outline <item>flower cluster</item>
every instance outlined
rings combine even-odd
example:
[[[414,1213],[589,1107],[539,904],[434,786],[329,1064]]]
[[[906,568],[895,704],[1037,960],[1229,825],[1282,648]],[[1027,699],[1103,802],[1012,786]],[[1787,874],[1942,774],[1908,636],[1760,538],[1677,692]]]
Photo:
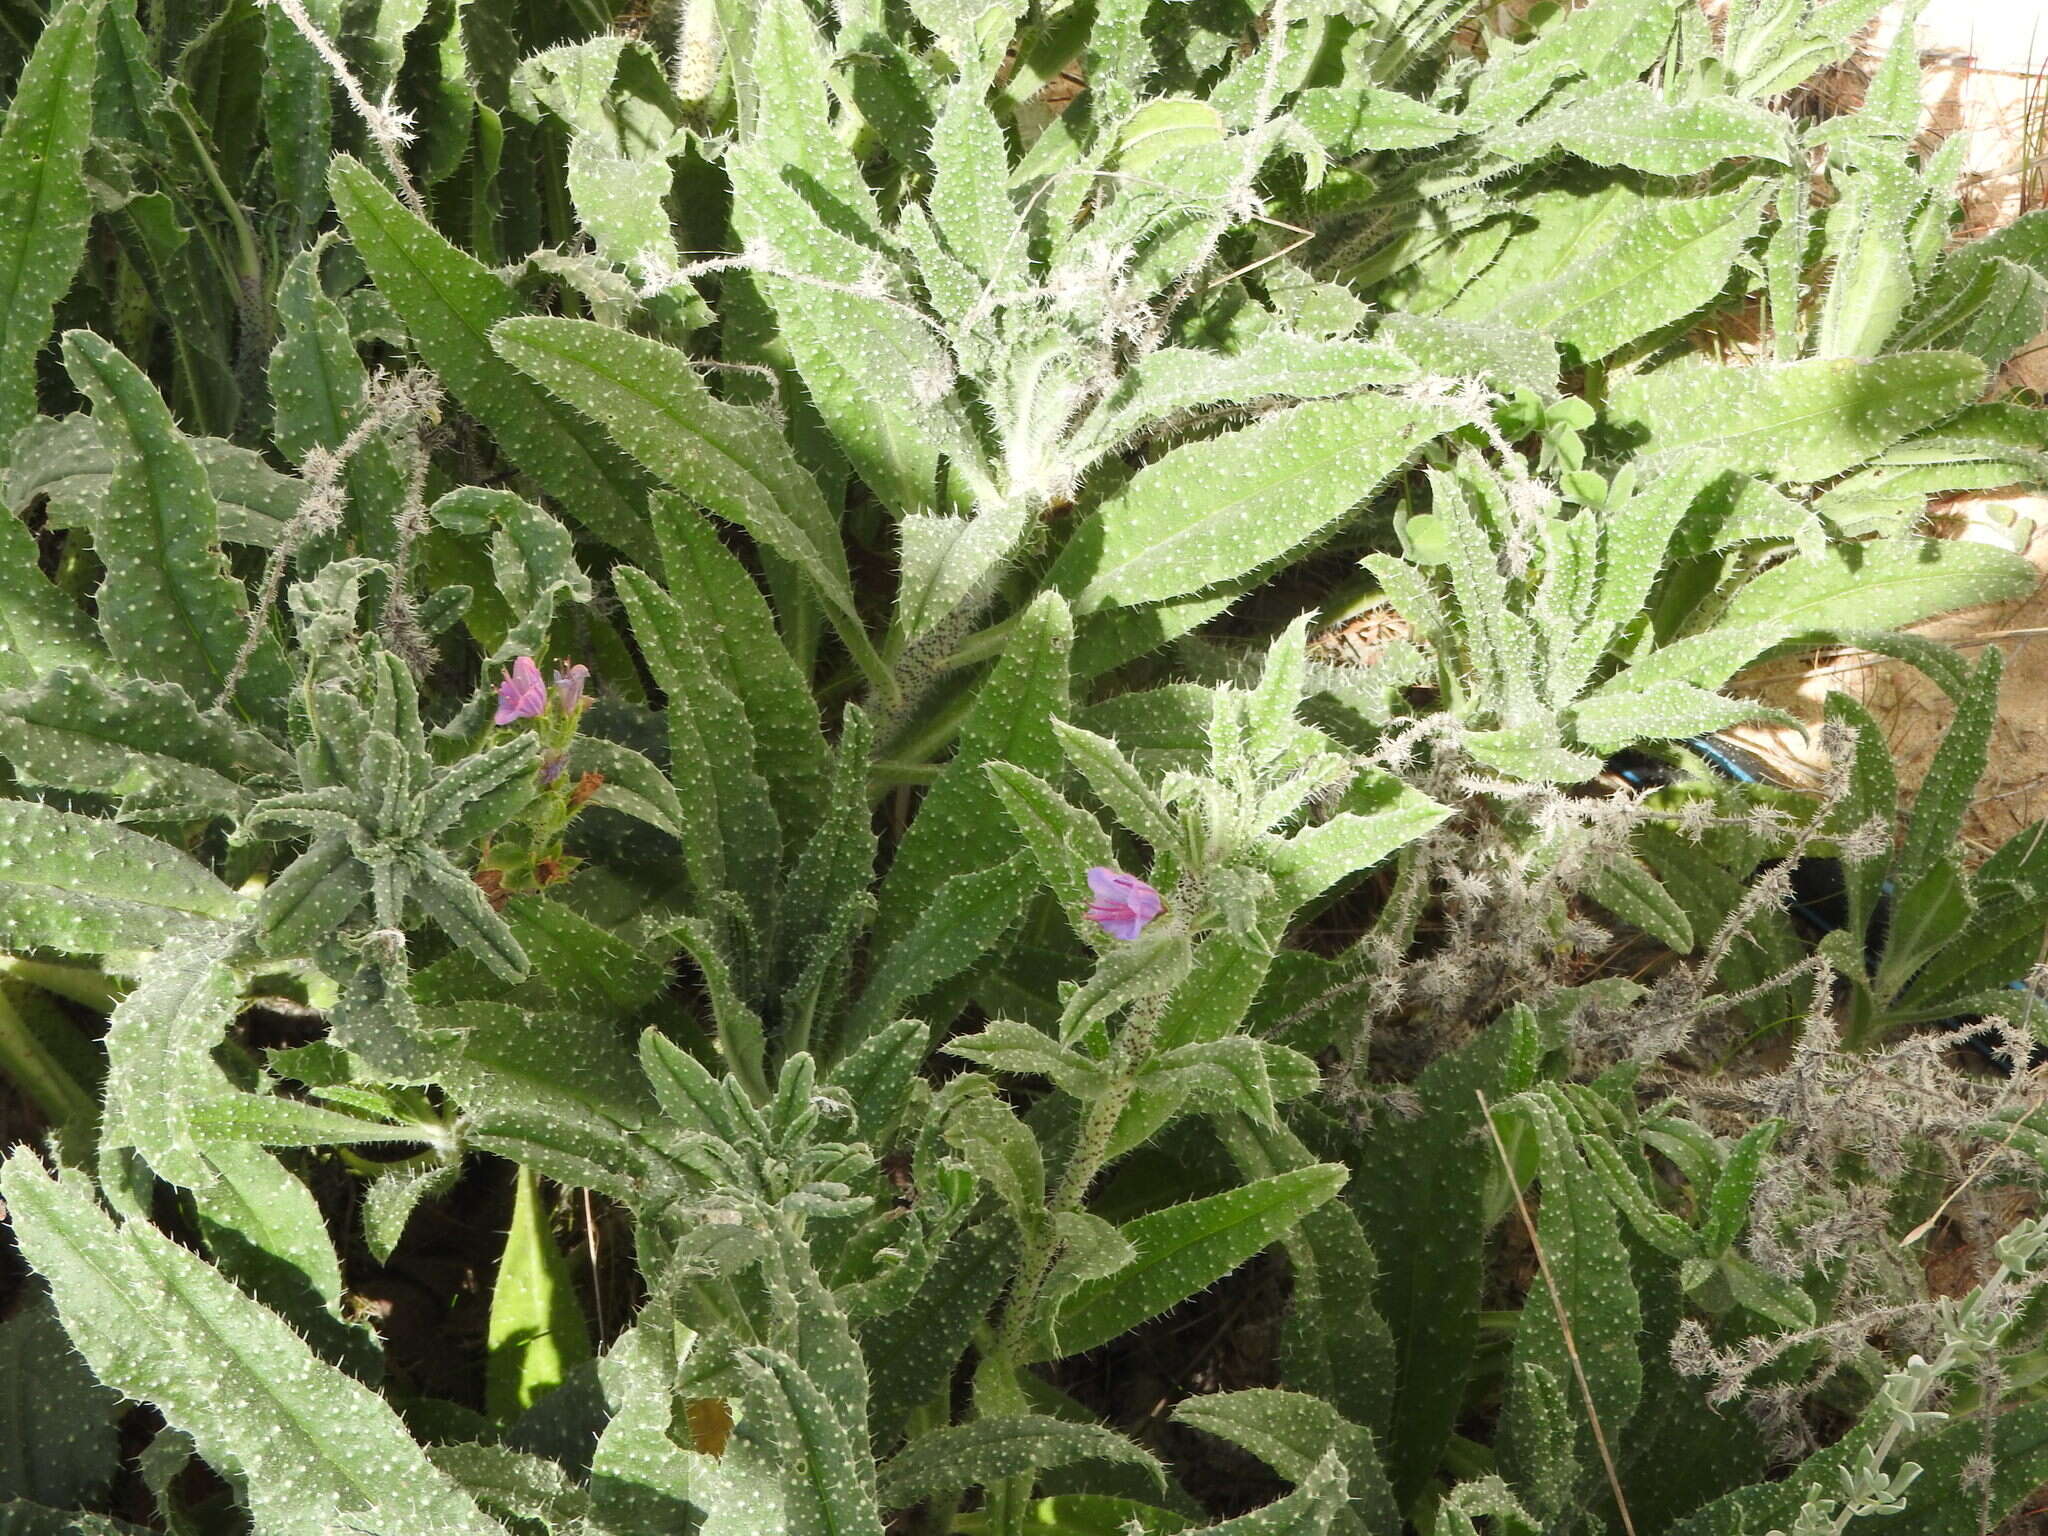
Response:
[[[538,890],[566,876],[580,862],[562,848],[566,829],[603,784],[602,775],[588,771],[567,783],[567,770],[578,723],[590,700],[586,688],[591,671],[581,663],[568,663],[554,671],[551,686],[533,656],[518,656],[498,685],[493,725],[503,728],[531,720],[542,747],[534,786],[538,792],[523,815],[483,849],[475,879],[497,909],[514,894]]]
[[[506,726],[523,719],[538,719],[547,713],[551,701],[560,718],[573,722],[587,704],[585,685],[589,675],[588,667],[579,663],[570,664],[554,673],[552,693],[544,681],[537,663],[531,656],[520,656],[506,672],[498,688],[498,704],[493,719],[494,726]]]

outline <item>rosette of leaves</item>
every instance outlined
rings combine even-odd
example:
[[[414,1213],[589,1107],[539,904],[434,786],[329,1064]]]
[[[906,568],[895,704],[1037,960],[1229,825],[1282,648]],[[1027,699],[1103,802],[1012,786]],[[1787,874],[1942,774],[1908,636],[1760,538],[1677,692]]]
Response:
[[[397,657],[374,644],[354,652],[312,654],[294,702],[304,730],[297,754],[299,788],[257,800],[240,824],[245,838],[299,832],[311,840],[266,889],[255,913],[255,943],[267,956],[301,955],[347,931],[364,907],[376,929],[401,948],[411,905],[509,984],[525,979],[528,961],[517,940],[467,870],[458,867],[444,850],[464,850],[516,814],[532,797],[539,754],[536,742],[524,733],[444,767],[433,761],[411,674]],[[353,606],[362,570],[333,565],[302,610],[316,626]]]
[[[1477,761],[1514,778],[1572,784],[1596,775],[1606,755],[1631,744],[1691,737],[1774,712],[1716,691],[1757,657],[1790,642],[1845,641],[2032,589],[2033,568],[2006,549],[1901,535],[1865,543],[1829,542],[1764,481],[1730,470],[1712,449],[1695,449],[1647,465],[1630,464],[1594,502],[1568,508],[1548,484],[1520,470],[1510,479],[1470,451],[1430,475],[1429,512],[1408,518],[1402,532],[1412,558],[1373,553],[1364,560],[1391,604],[1434,655],[1441,706],[1466,726],[1458,740]],[[1879,639],[1935,666],[1945,664],[1932,648]]]

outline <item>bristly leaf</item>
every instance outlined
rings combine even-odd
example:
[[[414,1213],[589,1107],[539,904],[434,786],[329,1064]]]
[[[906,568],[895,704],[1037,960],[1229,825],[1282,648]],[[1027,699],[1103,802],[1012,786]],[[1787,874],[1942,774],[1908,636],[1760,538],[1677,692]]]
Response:
[[[1053,570],[1052,581],[1069,597],[1077,614],[1162,602],[1244,575],[1314,538],[1359,503],[1426,441],[1456,424],[1461,413],[1444,406],[1362,395],[1295,407],[1223,437],[1182,448],[1143,470],[1083,525]]]
[[[4,465],[16,433],[36,415],[37,356],[49,338],[55,307],[70,285],[84,251],[92,202],[80,166],[93,127],[93,92],[101,0],[67,0],[53,15],[39,20],[34,49],[21,72],[0,127],[0,465]]]
[[[1554,1388],[1575,1380],[1579,1368],[1601,1425],[1627,1424],[1641,1393],[1642,1369],[1637,1347],[1640,1309],[1614,1207],[1576,1149],[1566,1117],[1552,1097],[1540,1090],[1514,1101],[1527,1115],[1538,1146],[1542,1202],[1537,1237],[1548,1261],[1523,1310],[1514,1355],[1515,1365],[1540,1367]],[[1507,1432],[1518,1447],[1531,1446],[1542,1437],[1543,1395],[1529,1396],[1520,1380],[1507,1408]],[[1570,1399],[1582,1464],[1594,1464],[1593,1432],[1584,1401],[1575,1395]]]
[[[790,1356],[768,1349],[748,1348],[739,1355],[748,1383],[748,1402],[759,1410],[779,1452],[789,1536],[881,1536],[872,1462],[865,1444],[865,1423],[848,1424],[817,1384]]]
[[[290,759],[255,731],[237,730],[218,714],[206,714],[177,686],[134,677],[112,689],[91,671],[68,667],[47,673],[34,688],[0,694],[0,754],[10,761],[23,782],[121,797],[128,813],[146,812],[165,817],[234,815],[246,809],[252,796],[242,781],[255,769],[287,772]]]
[[[1647,451],[1662,456],[1697,445],[1710,446],[1726,465],[1786,481],[1820,480],[1861,462],[1914,432],[1942,421],[1978,397],[1984,386],[1983,365],[1964,354],[1931,352],[1864,360],[1826,359],[1734,369],[1694,367],[1639,374],[1615,382],[1608,405],[1616,421],[1638,423],[1648,432]]]
[[[1996,646],[1986,646],[1968,689],[1915,797],[1909,831],[1892,870],[1892,880],[1902,892],[1909,889],[1954,847],[1986,764],[1995,725],[2004,657]]]
[[[67,1338],[48,1299],[32,1292],[17,1312],[0,1326],[0,1399],[9,1405],[0,1422],[11,1427],[0,1439],[0,1511],[12,1500],[30,1501],[56,1509],[69,1509],[98,1501],[121,1462],[113,1415],[119,1398],[98,1380]]]
[[[766,925],[777,897],[783,841],[766,781],[756,766],[756,744],[742,702],[726,681],[725,655],[700,648],[701,626],[671,597],[640,571],[623,566],[614,574],[636,637],[658,683],[669,698],[670,776],[676,783],[686,857],[700,902],[710,903],[721,892],[731,892],[746,902]]]
[[[138,367],[103,338],[75,330],[65,336],[64,358],[75,385],[94,402],[94,425],[119,456],[97,518],[97,547],[108,570],[97,597],[100,629],[115,657],[145,677],[179,685],[208,707],[233,680],[235,701],[244,717],[279,726],[290,673],[273,635],[261,635],[236,681],[236,667],[251,623],[245,590],[229,573],[220,551],[217,510],[206,473],[161,398]]]
[[[536,318],[508,320],[492,333],[493,343],[506,360],[604,427],[625,450],[668,483],[745,531],[801,571],[812,584],[848,649],[876,683],[892,688],[887,668],[873,649],[854,601],[843,543],[815,482],[765,414],[713,398],[682,351],[591,322]]]
[[[1371,1433],[1345,1420],[1328,1403],[1301,1392],[1253,1389],[1191,1397],[1174,1409],[1175,1419],[1235,1444],[1257,1456],[1283,1478],[1300,1486],[1313,1485],[1326,1458],[1336,1457],[1350,1476],[1350,1512],[1370,1536],[1393,1536],[1401,1526]]]
[[[828,773],[826,746],[808,684],[777,632],[769,606],[737,557],[723,546],[709,522],[671,495],[657,495],[653,513],[667,584],[702,655],[723,660],[718,670],[742,705],[753,735],[757,766],[769,785],[786,842],[796,847],[814,826]]]
[[[232,1084],[212,1058],[239,1010],[240,980],[212,945],[186,944],[161,951],[145,980],[114,1009],[106,1040],[109,1061],[103,1140],[109,1148],[134,1147],[162,1179],[189,1188],[210,1184],[216,1175],[188,1114],[195,1105],[229,1094]]]
[[[422,359],[476,417],[490,427],[509,458],[539,479],[576,520],[632,557],[646,559],[653,551],[643,507],[644,484],[595,428],[577,419],[519,373],[508,373],[489,345],[492,327],[518,312],[518,304],[502,280],[447,242],[409,210],[366,168],[344,155],[335,161],[329,177],[334,200],[354,247],[375,278],[378,291],[403,318]]]
[[[14,948],[44,946],[81,955],[155,946],[180,933],[217,933],[241,911],[241,900],[201,865],[161,841],[127,828],[28,801],[0,801],[0,940]]]
[[[1334,1196],[1349,1174],[1341,1166],[1322,1164],[1266,1178],[1224,1193],[1172,1206],[1125,1223],[1120,1233],[1138,1253],[1135,1261],[1106,1278],[1086,1281],[1067,1297],[1052,1321],[1054,1346],[1061,1356],[1079,1353],[1103,1344],[1214,1283],[1288,1231],[1303,1215]]]
[[[78,1178],[53,1179],[27,1150],[18,1150],[7,1161],[0,1182],[23,1253],[49,1283],[67,1332],[102,1379],[130,1397],[152,1403],[245,1491],[259,1529],[281,1536],[321,1536],[337,1517],[396,1530],[423,1520],[454,1536],[506,1536],[449,1479],[432,1467],[389,1407],[367,1388],[317,1359],[286,1323],[245,1296],[202,1260],[139,1220],[117,1226],[92,1200]]]
[[[902,1508],[932,1497],[992,1484],[1002,1478],[1083,1461],[1125,1462],[1143,1469],[1163,1488],[1166,1474],[1149,1452],[1107,1428],[1033,1413],[990,1417],[936,1430],[911,1442],[880,1470],[880,1490],[884,1508]]]
[[[988,763],[1006,763],[1050,778],[1063,762],[1053,725],[1069,709],[1067,663],[1072,631],[1065,606],[1055,594],[1045,594],[1027,611],[1003,657],[981,688],[956,750],[926,794],[881,886],[877,938],[883,945],[896,941],[948,877],[1004,861],[1016,850],[1016,838],[1003,821],[999,801],[983,770]]]

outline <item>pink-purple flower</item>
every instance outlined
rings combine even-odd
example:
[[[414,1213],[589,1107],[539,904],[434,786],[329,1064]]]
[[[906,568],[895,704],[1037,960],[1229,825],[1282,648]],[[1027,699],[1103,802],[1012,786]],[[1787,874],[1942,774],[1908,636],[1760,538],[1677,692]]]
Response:
[[[506,673],[498,688],[498,703],[493,723],[499,726],[508,725],[517,720],[537,717],[544,711],[547,701],[547,687],[532,656],[520,656]]]
[[[553,679],[556,704],[564,716],[574,716],[583,704],[585,683],[589,675],[589,669],[586,665],[578,663],[556,671]]]
[[[1085,915],[1115,938],[1131,942],[1140,937],[1145,927],[1162,913],[1163,902],[1159,892],[1144,880],[1111,868],[1098,866],[1086,870],[1087,881],[1095,898]]]

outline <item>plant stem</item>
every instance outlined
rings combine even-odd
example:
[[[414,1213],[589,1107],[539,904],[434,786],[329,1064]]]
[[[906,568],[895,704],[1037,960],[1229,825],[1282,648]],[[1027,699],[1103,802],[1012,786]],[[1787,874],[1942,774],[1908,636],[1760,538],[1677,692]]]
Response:
[[[1119,1123],[1134,1094],[1140,1076],[1155,1043],[1158,1027],[1170,994],[1160,994],[1135,1003],[1113,1053],[1111,1081],[1101,1094],[1089,1102],[1060,1180],[1048,1208],[1048,1218],[1029,1239],[1019,1269],[1019,1284],[1005,1309],[997,1346],[1000,1356],[1013,1367],[1017,1365],[1044,1286],[1059,1255],[1059,1242],[1053,1231],[1056,1217],[1076,1212],[1106,1161]]]

